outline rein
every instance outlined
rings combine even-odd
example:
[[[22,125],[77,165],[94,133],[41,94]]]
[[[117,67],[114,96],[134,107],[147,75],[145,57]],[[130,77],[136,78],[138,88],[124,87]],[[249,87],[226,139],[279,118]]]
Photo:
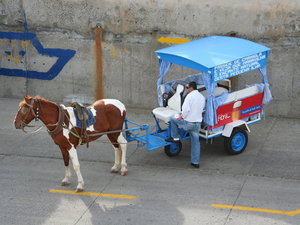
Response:
[[[39,132],[43,127],[44,126],[40,126],[35,130],[31,132],[25,130],[24,128],[27,127],[34,127],[36,126],[27,125],[23,127],[22,126],[22,131],[25,133],[29,134],[33,134]]]

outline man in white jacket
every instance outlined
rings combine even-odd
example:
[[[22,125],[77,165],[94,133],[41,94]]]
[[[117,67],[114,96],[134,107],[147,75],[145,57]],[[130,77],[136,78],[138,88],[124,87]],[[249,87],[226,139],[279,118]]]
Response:
[[[202,120],[202,115],[205,104],[205,99],[201,93],[197,90],[197,86],[195,82],[190,82],[186,87],[188,93],[186,97],[182,106],[182,113],[179,117],[171,119],[171,138],[165,140],[169,142],[174,142],[179,141],[180,137],[179,133],[178,128],[181,128],[189,132],[191,139],[191,165],[196,168],[199,168],[200,158],[200,149],[199,132]]]

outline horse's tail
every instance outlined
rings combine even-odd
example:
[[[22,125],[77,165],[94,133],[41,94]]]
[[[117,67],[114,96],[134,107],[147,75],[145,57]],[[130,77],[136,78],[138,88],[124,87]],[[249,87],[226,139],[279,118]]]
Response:
[[[123,112],[123,122],[126,118],[127,112],[125,109]]]

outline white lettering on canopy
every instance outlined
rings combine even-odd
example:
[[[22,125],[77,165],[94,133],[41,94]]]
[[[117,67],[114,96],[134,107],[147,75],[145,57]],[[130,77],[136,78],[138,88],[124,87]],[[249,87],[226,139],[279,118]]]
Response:
[[[261,61],[266,59],[266,52],[263,52],[239,59],[236,60],[228,63],[217,66],[214,69],[214,80],[215,82],[221,80],[229,78],[237,75],[243,73],[251,71],[259,68],[263,65],[260,65],[265,61]]]

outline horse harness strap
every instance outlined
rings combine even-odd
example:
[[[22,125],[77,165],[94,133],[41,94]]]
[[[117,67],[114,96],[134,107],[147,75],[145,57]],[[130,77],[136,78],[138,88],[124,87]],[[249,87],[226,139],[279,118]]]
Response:
[[[85,106],[80,103],[75,102],[70,105],[74,108],[74,112],[75,111],[77,115],[79,120],[83,122],[87,122],[85,121],[89,119],[89,117],[88,112]]]
[[[56,135],[60,133],[63,130],[64,126],[65,115],[69,121],[70,122],[71,122],[69,118],[65,113],[62,105],[58,105],[59,113],[58,120],[56,124],[48,124],[48,126],[56,126],[55,129],[51,130],[48,129],[47,132],[48,130],[49,135]],[[82,113],[80,117],[82,122],[83,126],[81,130],[81,134],[79,135],[75,129],[76,134],[71,130],[69,130],[70,133],[79,139],[79,144],[81,144],[83,140],[86,142],[87,142],[87,148],[88,146],[88,137],[86,131],[86,126],[84,126],[86,121],[86,118],[88,118],[87,112],[83,112],[84,109],[80,108],[81,112]],[[81,104],[77,103],[79,105],[78,108],[80,107],[84,107]],[[75,108],[73,104],[71,106]],[[83,115],[83,113],[86,113],[86,115]],[[74,127],[73,123],[72,126]],[[79,116],[79,113],[78,114]]]
[[[87,121],[89,118],[89,116],[88,111],[86,107],[80,103],[76,102],[75,102],[70,105],[74,108],[74,114],[75,112],[78,117],[78,118],[81,122],[82,125],[80,134],[79,143],[80,145],[83,142],[87,144],[87,147],[89,147],[89,137],[87,133]]]
[[[35,114],[33,109],[33,113],[35,117],[35,121],[38,121],[39,119],[40,106],[40,102],[38,100],[34,99],[31,100],[36,103],[36,112]],[[33,103],[32,104],[33,106]]]
[[[35,121],[38,121],[39,119],[39,112],[40,106],[39,101],[33,98],[34,99],[32,99],[30,104],[27,103],[23,104],[29,107],[29,111],[27,111],[27,113],[25,117],[26,119],[30,113],[30,112],[34,115]],[[34,103],[36,103],[36,113],[34,110]]]
[[[63,127],[64,119],[65,119],[64,115],[64,111],[62,107],[62,106],[59,105],[58,107],[59,111],[58,122],[54,125],[56,125],[55,129],[51,130],[48,129],[47,132],[48,130],[49,135],[56,135],[62,131]]]

